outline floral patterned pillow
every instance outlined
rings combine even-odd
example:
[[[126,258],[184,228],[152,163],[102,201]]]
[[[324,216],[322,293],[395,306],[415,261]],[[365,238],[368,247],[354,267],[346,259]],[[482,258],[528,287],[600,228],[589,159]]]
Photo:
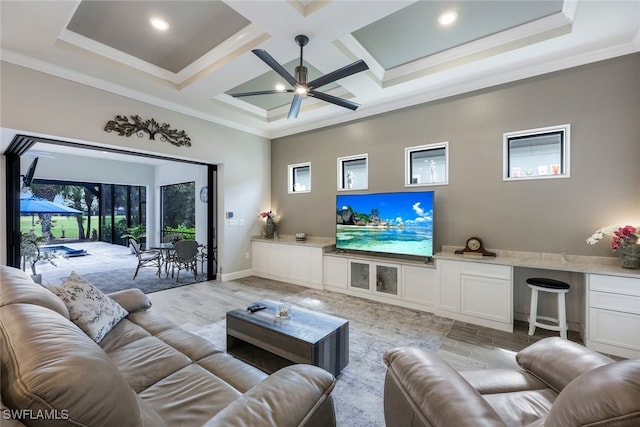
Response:
[[[65,304],[69,312],[70,320],[98,344],[110,330],[121,320],[128,315],[127,311],[116,302],[75,272],[72,272],[66,281],[59,286],[45,286],[59,297]]]

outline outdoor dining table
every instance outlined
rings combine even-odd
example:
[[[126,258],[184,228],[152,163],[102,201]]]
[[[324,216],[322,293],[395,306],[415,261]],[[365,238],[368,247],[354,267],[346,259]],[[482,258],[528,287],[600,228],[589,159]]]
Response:
[[[162,254],[165,271],[165,274],[168,275],[169,266],[169,262],[168,262],[171,258],[171,251],[175,250],[175,244],[171,242],[164,242],[150,248],[151,249],[160,250],[161,254]]]

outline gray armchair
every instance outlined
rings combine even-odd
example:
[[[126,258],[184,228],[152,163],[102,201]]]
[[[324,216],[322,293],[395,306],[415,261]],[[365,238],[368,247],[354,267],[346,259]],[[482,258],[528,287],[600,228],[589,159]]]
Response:
[[[160,278],[161,269],[163,261],[162,253],[158,250],[150,249],[152,250],[142,250],[139,243],[136,239],[132,237],[128,237],[129,244],[133,249],[137,257],[138,263],[133,277],[134,281],[137,276],[139,269],[145,267],[152,267],[157,269],[157,274]]]

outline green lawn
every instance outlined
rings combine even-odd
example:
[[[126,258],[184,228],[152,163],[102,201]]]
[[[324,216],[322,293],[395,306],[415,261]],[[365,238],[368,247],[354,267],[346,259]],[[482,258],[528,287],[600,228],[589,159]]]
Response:
[[[64,238],[78,238],[78,224],[75,216],[52,216],[52,233],[55,238],[59,238],[62,237],[62,232],[64,229]],[[32,227],[36,236],[42,236],[42,231],[37,216],[32,217],[33,216],[21,216],[20,221],[21,227],[20,225],[21,232],[28,232]],[[97,229],[98,223],[98,217],[94,216],[92,219],[92,227]],[[83,225],[86,230],[87,222],[87,218],[83,216]],[[35,225],[31,225],[33,221]]]

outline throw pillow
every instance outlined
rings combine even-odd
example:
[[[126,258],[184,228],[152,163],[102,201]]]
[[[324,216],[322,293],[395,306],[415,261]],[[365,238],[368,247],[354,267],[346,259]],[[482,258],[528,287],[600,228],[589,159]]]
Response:
[[[121,320],[128,315],[127,311],[116,302],[75,272],[72,272],[68,279],[59,286],[45,286],[59,297],[65,304],[69,312],[69,319],[98,344],[110,330]]]

